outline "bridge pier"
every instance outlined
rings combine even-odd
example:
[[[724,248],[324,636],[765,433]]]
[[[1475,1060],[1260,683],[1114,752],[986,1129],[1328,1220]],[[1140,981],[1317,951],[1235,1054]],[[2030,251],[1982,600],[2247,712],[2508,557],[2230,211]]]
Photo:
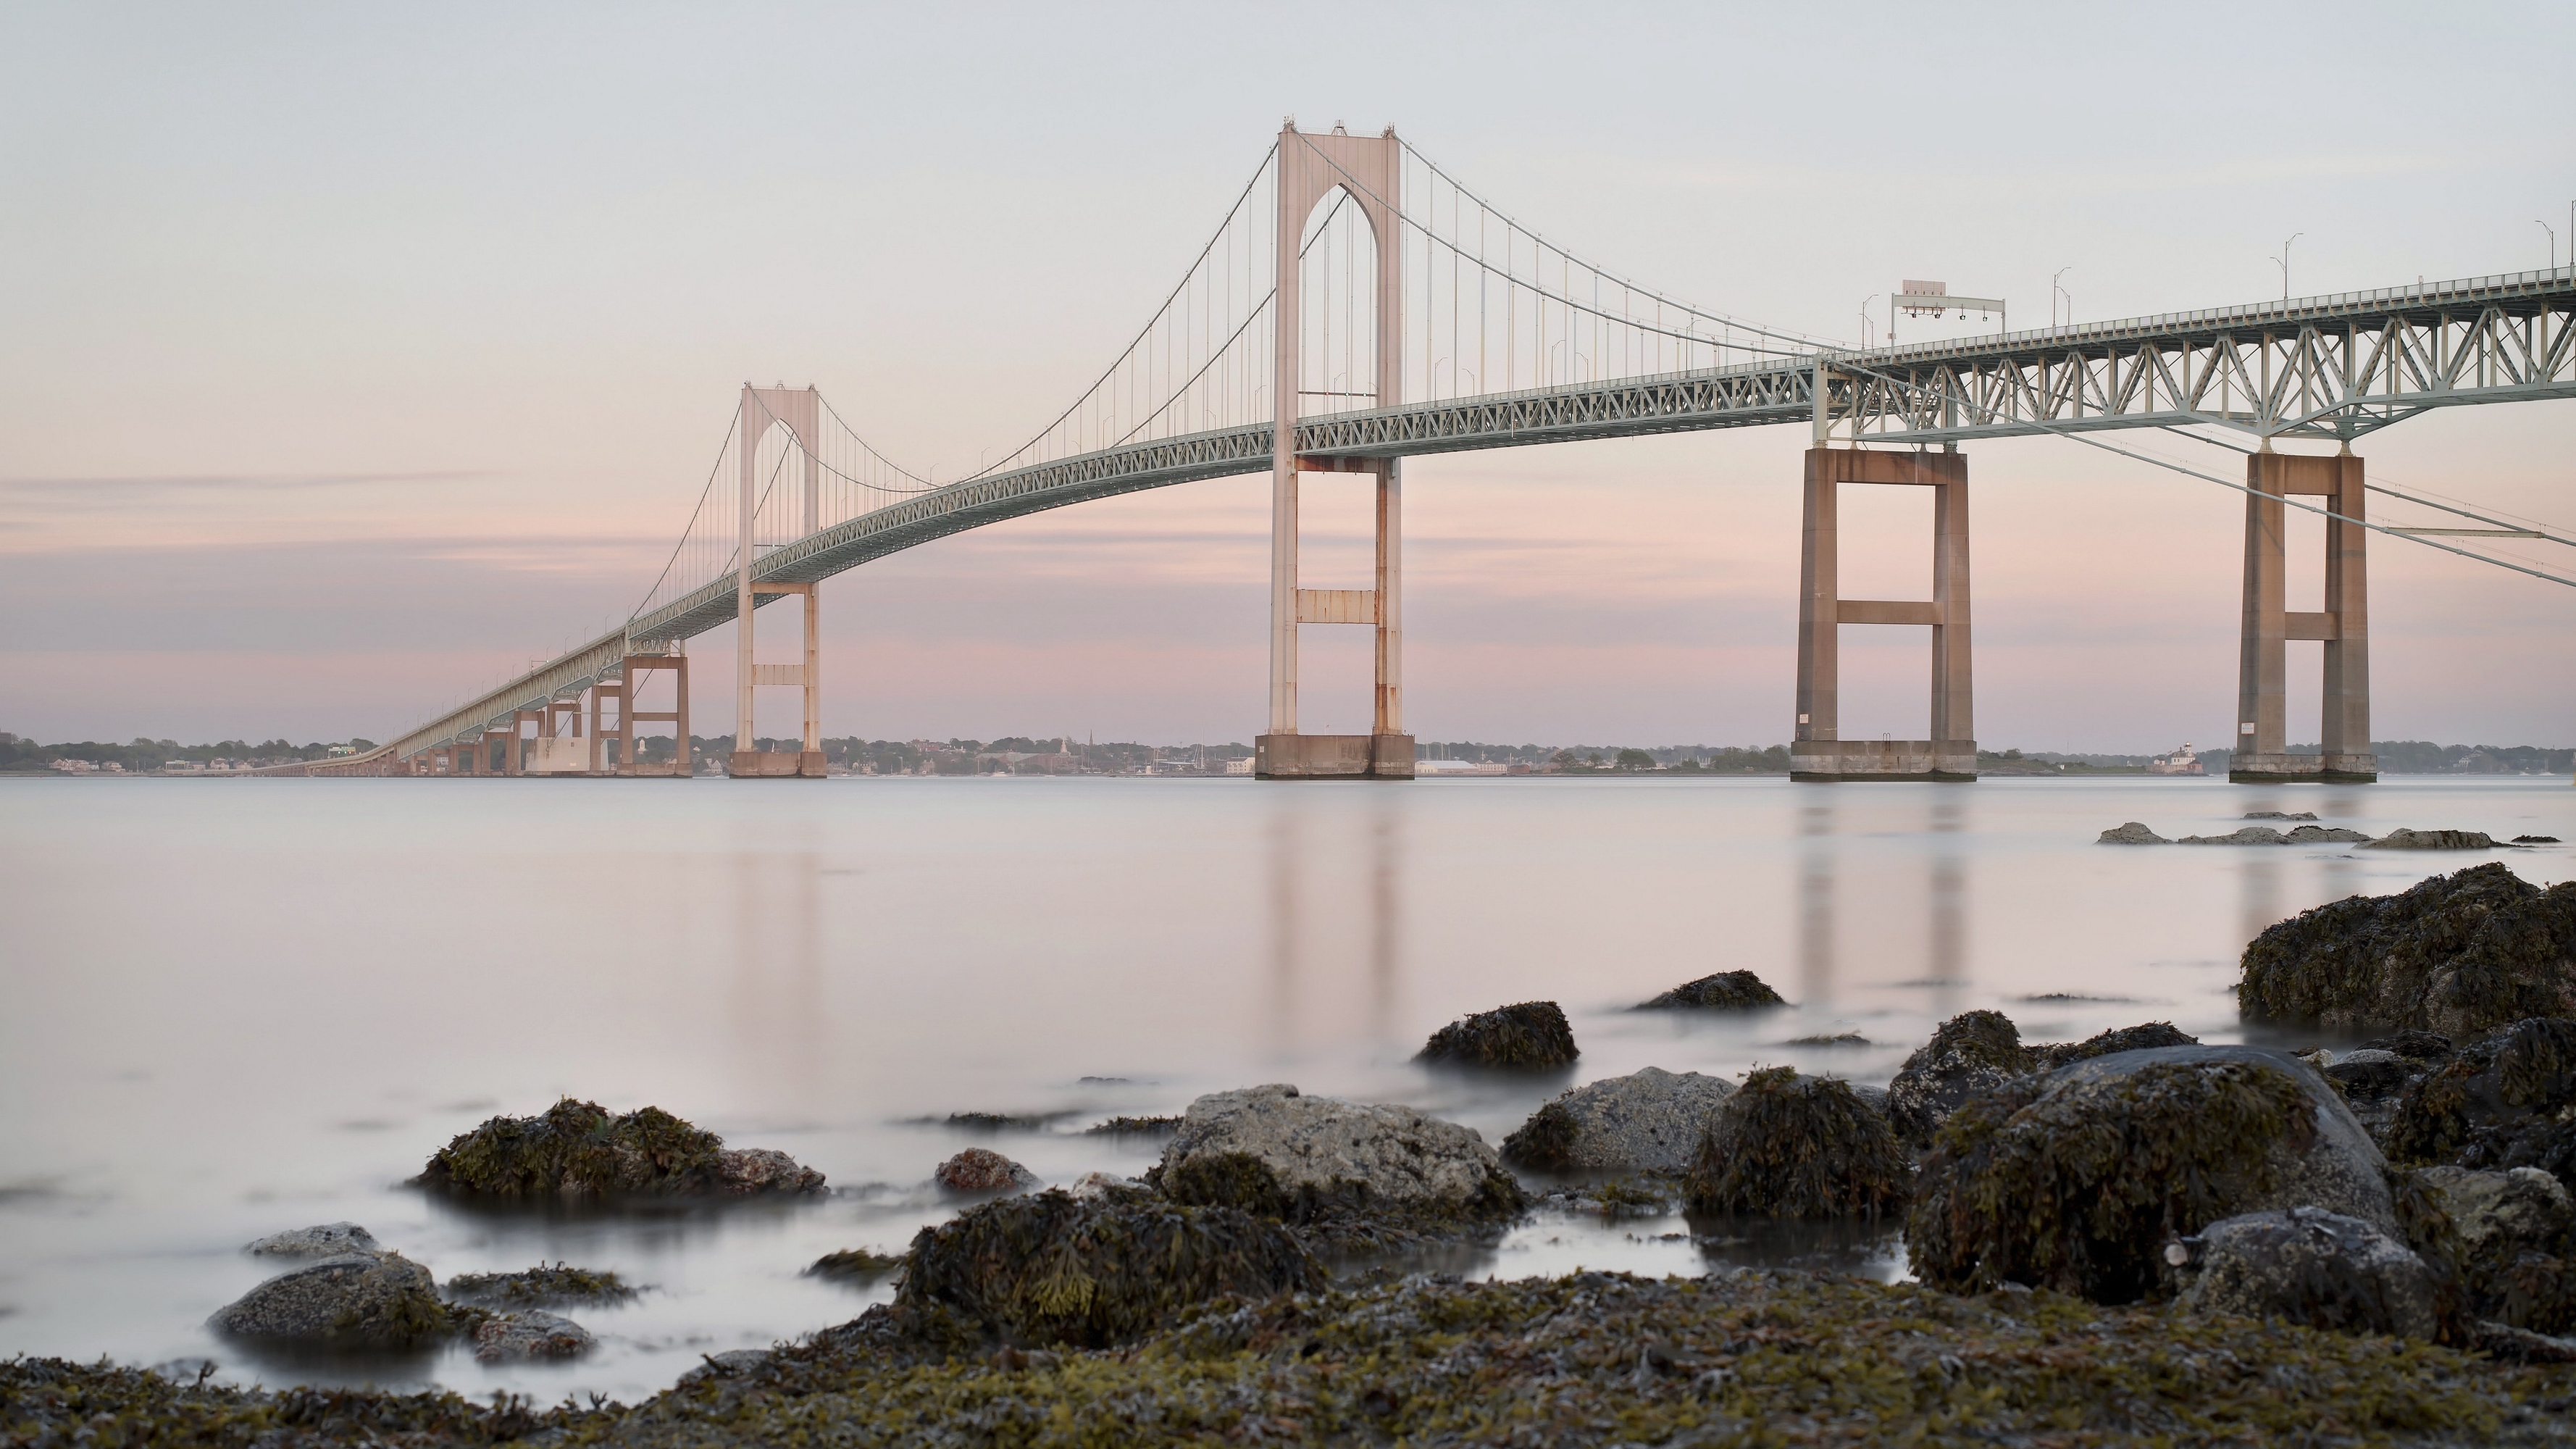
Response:
[[[818,434],[821,405],[817,389],[757,388],[746,383],[740,401],[737,585],[737,726],[727,772],[733,778],[824,778],[826,771],[820,740],[819,652],[819,603],[817,583],[755,579],[757,515],[756,489],[765,485],[755,464],[758,445],[770,426],[784,427],[797,441],[803,461],[802,537],[819,529],[820,501]],[[761,665],[756,662],[754,615],[760,601],[793,594],[803,595],[803,661],[794,665]],[[803,689],[802,750],[765,752],[756,749],[754,690],[762,685],[794,685]]]
[[[1320,203],[1342,190],[1372,230],[1376,254],[1375,406],[1392,406],[1399,402],[1403,335],[1401,230],[1398,224],[1402,150],[1390,126],[1381,136],[1304,135],[1284,125],[1278,149],[1275,318],[1273,464],[1273,544],[1271,586],[1271,675],[1269,728],[1255,739],[1254,773],[1262,779],[1412,779],[1416,746],[1403,724],[1401,672],[1401,483],[1396,458],[1303,456],[1295,448],[1302,406],[1301,249],[1306,221]],[[1306,589],[1298,577],[1300,472],[1366,473],[1376,480],[1374,587],[1367,589]],[[1312,735],[1298,730],[1298,629],[1307,624],[1368,624],[1375,629],[1373,730],[1367,735]]]
[[[1812,448],[1806,452],[1795,724],[1791,753],[1792,780],[1809,782],[1923,780],[1971,782],[1977,777],[1972,707],[1967,466],[1963,453]],[[1933,599],[1928,602],[1842,600],[1838,588],[1838,490],[1843,483],[1924,486],[1934,489]],[[1838,629],[1843,624],[1927,624],[1931,630],[1930,740],[1841,740],[1838,716]]]
[[[2244,587],[2241,630],[2239,729],[2228,778],[2243,783],[2370,783],[2378,776],[2369,733],[2366,573],[2366,529],[2359,524],[2365,504],[2364,461],[2346,451],[2334,456],[2301,456],[2262,451],[2248,457]],[[2323,609],[2312,613],[2285,610],[2286,496],[2318,496],[2336,517],[2326,521]],[[2288,640],[2322,640],[2323,693],[2319,756],[2286,754],[2286,647]]]

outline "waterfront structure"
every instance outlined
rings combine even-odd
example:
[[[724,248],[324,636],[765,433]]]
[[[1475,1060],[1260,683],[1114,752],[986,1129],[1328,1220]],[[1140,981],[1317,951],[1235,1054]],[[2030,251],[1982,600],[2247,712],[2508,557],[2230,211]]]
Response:
[[[722,766],[735,777],[820,777],[819,585],[869,561],[985,524],[1142,489],[1267,470],[1273,482],[1269,712],[1254,769],[1273,778],[1409,778],[1402,686],[1401,461],[1425,454],[1744,426],[1809,426],[1792,773],[1808,781],[1975,778],[1966,445],[1991,437],[2202,427],[2249,442],[2237,779],[2370,779],[2365,532],[2405,532],[2365,521],[2358,438],[2431,408],[2576,397],[2576,267],[1857,349],[1756,324],[1635,284],[1567,251],[1485,202],[1394,134],[1306,133],[1290,122],[1191,269],[1132,343],[1072,406],[1018,448],[966,478],[943,485],[891,463],[851,430],[816,388],[744,385],[733,409],[725,457],[664,572],[624,624],[361,755],[283,768],[307,773],[689,775],[685,640],[737,620],[736,742],[753,741],[756,690],[795,687],[804,706],[798,751],[736,750]],[[1835,531],[1844,483],[1934,488],[1934,598],[1916,601],[1843,600],[1836,591]],[[1925,739],[1875,742],[1839,738],[1837,634],[1843,625],[1928,627],[1933,674]],[[1368,735],[1314,736],[1300,730],[1298,640],[1305,625],[1372,628],[1376,693]],[[1364,477],[1375,496],[1375,567],[1367,587],[1308,588],[1298,566],[1300,488],[1331,486],[1334,474]],[[2281,586],[2281,525],[2289,506],[2329,513],[2327,596],[2319,610],[2292,610]],[[2286,641],[2325,643],[2324,755],[2284,754]],[[755,610],[794,596],[805,624],[800,662],[760,662],[751,651]],[[674,722],[677,758],[644,763],[634,725]],[[678,686],[672,710],[638,710],[640,688],[660,675]],[[2330,445],[2331,458],[2280,450]]]

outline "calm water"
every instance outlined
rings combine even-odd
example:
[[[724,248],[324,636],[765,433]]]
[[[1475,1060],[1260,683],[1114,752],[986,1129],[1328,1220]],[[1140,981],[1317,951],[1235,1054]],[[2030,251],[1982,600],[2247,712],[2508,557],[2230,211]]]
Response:
[[[871,1297],[798,1276],[827,1250],[899,1247],[946,1211],[926,1187],[931,1167],[965,1144],[997,1145],[1052,1181],[1149,1167],[1155,1147],[1075,1134],[1109,1113],[1174,1113],[1200,1091],[1285,1079],[1315,1093],[1412,1102],[1500,1138],[1561,1084],[1467,1085],[1406,1064],[1427,1033],[1461,1013],[1540,996],[1565,1005],[1584,1051],[1577,1081],[1655,1066],[1729,1074],[1776,1062],[1879,1082],[1948,1014],[1999,1005],[2040,1040],[2165,1018],[2211,1041],[2240,1038],[2229,991],[2243,941],[2287,913],[2493,856],[2381,856],[2326,850],[2095,847],[2099,829],[2137,818],[2170,835],[2224,831],[2247,809],[2307,809],[2378,833],[2395,824],[2576,837],[2576,794],[2562,777],[2274,789],[2141,779],[1819,787],[1769,780],[1442,779],[1389,787],[1171,780],[504,781],[9,781],[0,792],[0,1352],[214,1359],[237,1381],[356,1380],[642,1397],[713,1352],[768,1343],[853,1317]],[[571,1311],[603,1340],[580,1364],[490,1371],[460,1352],[378,1363],[263,1361],[202,1331],[205,1317],[265,1275],[237,1247],[258,1234],[346,1218],[445,1276],[564,1259],[655,1286],[632,1307]],[[495,1111],[535,1112],[566,1092],[621,1109],[656,1103],[747,1146],[778,1146],[830,1175],[834,1196],[792,1204],[579,1217],[464,1212],[399,1186],[439,1144]],[[1696,1243],[1680,1218],[1605,1224],[1545,1216],[1454,1269],[1508,1276],[1588,1267],[1683,1273],[1785,1250],[1772,1242]],[[1735,967],[1754,969],[1800,1006],[1757,1021],[1690,1021],[1620,1009],[1682,980]],[[962,1110],[1065,1113],[1056,1130],[987,1140],[916,1122]],[[2576,876],[2569,854],[2551,847],[2509,856],[2536,883]],[[1799,1048],[1790,1039],[1843,1031],[1871,1045]],[[1884,1241],[1847,1258],[1899,1271]]]

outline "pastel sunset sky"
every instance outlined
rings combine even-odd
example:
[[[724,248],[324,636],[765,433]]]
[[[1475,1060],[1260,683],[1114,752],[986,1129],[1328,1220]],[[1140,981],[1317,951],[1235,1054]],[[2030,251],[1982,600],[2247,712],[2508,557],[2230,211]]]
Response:
[[[1742,316],[1853,344],[1900,277],[1940,278],[2042,322],[2055,273],[2082,321],[2278,297],[2284,238],[2300,295],[2534,269],[2572,254],[2576,8],[2560,5],[1890,6],[1178,6],[24,4],[0,13],[0,728],[45,739],[386,738],[627,615],[688,519],[744,381],[812,383],[883,453],[951,479],[1018,442],[1079,393],[1177,279],[1291,112],[1309,127],[1386,125],[1537,228],[1643,281]],[[1427,458],[1407,465],[1409,723],[1423,740],[1772,743],[1790,735],[1802,429],[1770,428]],[[827,734],[1248,741],[1264,719],[1267,477],[1159,489],[974,531],[843,574],[825,588]],[[1987,747],[2140,751],[2231,737],[2243,504],[2237,493],[2050,437],[1973,446],[1978,734]],[[2371,562],[2376,736],[2557,746],[2576,741],[2575,591],[2375,536]],[[2365,440],[2370,477],[2576,527],[2576,401],[2432,413]],[[1844,633],[1844,735],[1921,735],[1928,661],[1918,630]],[[1846,501],[1846,595],[1927,596],[1929,499]],[[1306,728],[1365,729],[1369,679],[1362,631],[1307,631]],[[1363,484],[1310,484],[1307,583],[1364,584]],[[700,733],[728,729],[730,626],[694,642]],[[2315,738],[2315,645],[2293,646],[2292,739]],[[2293,531],[2292,606],[2318,588],[2316,523]],[[2144,447],[2240,477],[2235,456],[2163,435]]]

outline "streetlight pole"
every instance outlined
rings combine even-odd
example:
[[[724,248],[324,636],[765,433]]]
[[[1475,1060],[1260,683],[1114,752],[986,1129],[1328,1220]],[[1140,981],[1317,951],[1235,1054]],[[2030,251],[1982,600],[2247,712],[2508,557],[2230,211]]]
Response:
[[[2057,327],[2057,299],[2061,292],[2058,282],[2064,271],[2072,269],[2071,265],[2060,269],[2052,275],[2051,292],[2052,316],[2051,327]],[[2071,294],[2069,294],[2069,303],[2067,320],[2071,325]]]
[[[1882,294],[1872,294],[1864,300],[1858,315],[1864,323],[1864,349],[1874,347],[1874,320],[1868,312],[1869,304],[1877,299]]]
[[[2294,233],[2291,238],[2285,240],[2282,254],[2274,259],[2283,272],[2283,300],[2288,300],[2290,296],[2290,276],[2288,259],[2292,245],[2304,232]]]
[[[2544,221],[2535,219],[2535,224],[2542,226],[2549,238],[2548,269],[2554,271],[2556,267],[2555,240],[2555,229]],[[2576,233],[2571,233],[2572,238],[2576,238]]]

